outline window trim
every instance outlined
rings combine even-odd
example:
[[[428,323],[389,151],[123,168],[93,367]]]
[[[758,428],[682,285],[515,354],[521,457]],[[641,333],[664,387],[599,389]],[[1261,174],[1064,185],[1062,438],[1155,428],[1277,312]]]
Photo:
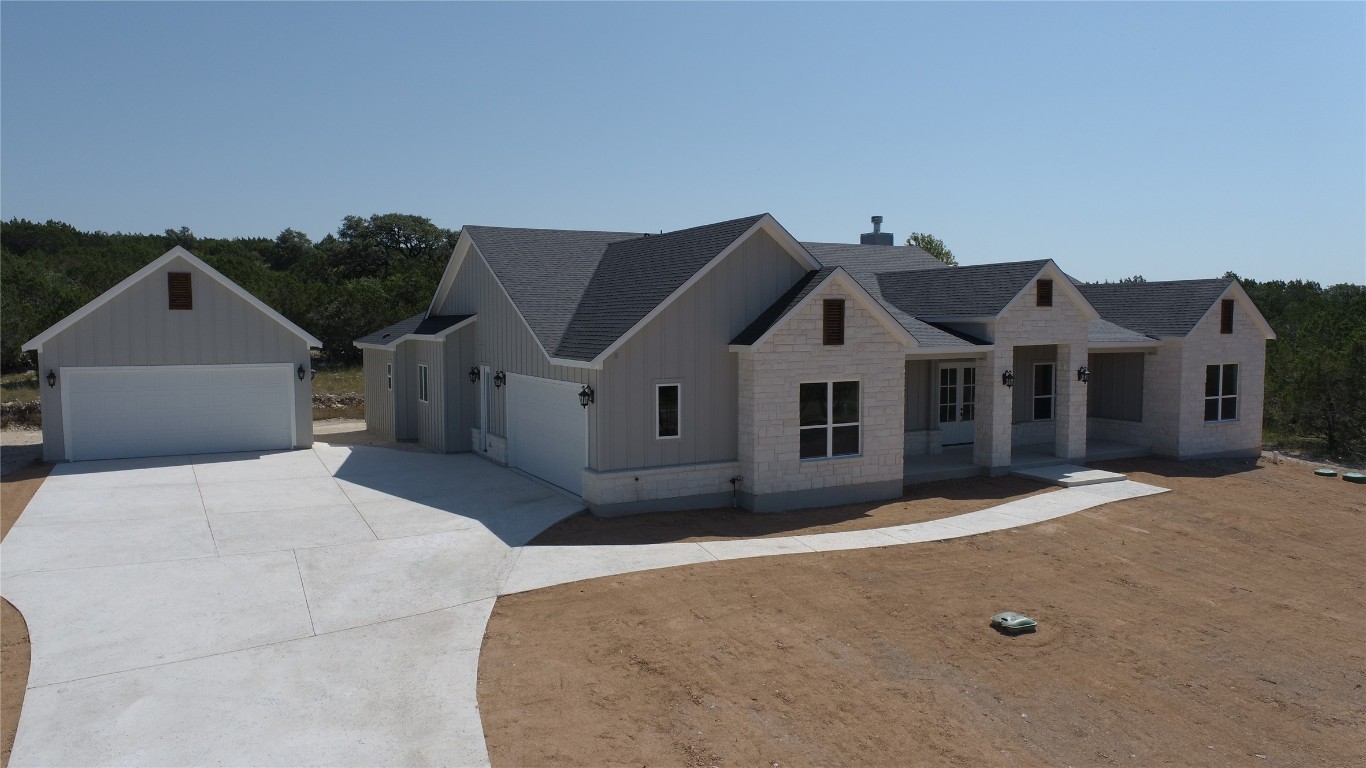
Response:
[[[654,413],[654,437],[658,440],[670,440],[681,439],[682,435],[682,381],[664,382],[655,384]],[[660,390],[666,387],[677,387],[676,416],[676,434],[670,435],[660,435]]]
[[[1031,384],[1031,421],[1052,421],[1056,419],[1056,403],[1057,385],[1056,378],[1057,374],[1056,361],[1034,362],[1034,374]],[[1039,395],[1037,389],[1039,378],[1038,370],[1042,366],[1046,366],[1052,369],[1048,379],[1052,385],[1048,395]],[[1037,417],[1037,402],[1042,399],[1047,399],[1049,403],[1049,415],[1043,418]]]
[[[1202,419],[1204,424],[1219,424],[1239,421],[1239,405],[1238,401],[1241,397],[1240,386],[1240,363],[1216,363],[1206,365],[1205,393],[1202,399]],[[1218,370],[1219,374],[1217,390],[1215,395],[1208,395],[1209,368],[1214,368]],[[1225,373],[1228,368],[1233,368],[1234,393],[1230,395],[1223,394]],[[1218,417],[1212,420],[1205,418],[1205,409],[1211,400],[1218,401]],[[1224,418],[1224,406],[1227,401],[1232,401],[1233,417]]]
[[[418,401],[425,403],[429,403],[429,367],[427,363],[417,363],[418,383]]]
[[[393,387],[393,366],[392,362],[386,362],[386,383],[387,391],[392,391]]]
[[[799,381],[797,386],[798,428],[798,454],[800,462],[815,461],[824,461],[862,457],[862,432],[863,382],[861,378],[832,379]],[[800,422],[801,394],[801,387],[809,384],[823,384],[826,388],[826,423],[822,425],[812,425],[802,426]],[[834,423],[833,387],[838,383],[852,383],[858,385],[858,406],[857,421]],[[856,453],[833,455],[833,430],[838,427],[851,427],[858,427],[858,449]],[[805,457],[800,456],[800,440],[802,431],[824,429],[826,438],[825,455],[821,456]]]

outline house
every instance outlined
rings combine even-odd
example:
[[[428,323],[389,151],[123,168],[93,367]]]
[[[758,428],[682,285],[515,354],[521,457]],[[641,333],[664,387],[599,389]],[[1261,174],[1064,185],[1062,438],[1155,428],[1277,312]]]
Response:
[[[1050,259],[950,268],[916,247],[893,246],[878,217],[858,245],[799,242],[769,214],[660,234],[465,226],[427,311],[356,341],[364,356],[368,428],[382,435],[448,452],[473,451],[546,480],[580,497],[599,515],[739,504],[757,512],[897,497],[907,481],[1005,473],[1022,461],[1047,462],[1151,453],[1179,457],[1256,454],[1260,447],[1264,349],[1272,331],[1237,282],[1220,280],[1094,286],[1075,283]]]
[[[310,348],[322,346],[319,341],[181,247],[175,247],[23,345],[23,349],[37,351],[41,394],[44,458],[49,461],[117,458],[309,447],[312,443]]]

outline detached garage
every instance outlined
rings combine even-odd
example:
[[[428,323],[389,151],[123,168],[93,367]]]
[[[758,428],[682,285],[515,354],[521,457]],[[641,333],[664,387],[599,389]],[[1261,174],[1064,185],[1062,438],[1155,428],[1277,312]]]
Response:
[[[187,251],[176,247],[25,344],[23,349],[37,351],[41,384],[45,460],[60,461],[297,448],[312,445],[310,348],[322,346],[319,341]]]

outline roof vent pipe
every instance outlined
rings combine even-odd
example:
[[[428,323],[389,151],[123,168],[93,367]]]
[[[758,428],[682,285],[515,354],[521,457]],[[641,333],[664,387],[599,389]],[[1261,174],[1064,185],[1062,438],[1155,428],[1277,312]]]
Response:
[[[865,233],[860,236],[860,245],[882,245],[889,246],[893,245],[894,239],[891,232],[881,232],[881,225],[883,221],[883,217],[879,215],[873,215],[871,219],[873,226],[873,231],[869,233]]]

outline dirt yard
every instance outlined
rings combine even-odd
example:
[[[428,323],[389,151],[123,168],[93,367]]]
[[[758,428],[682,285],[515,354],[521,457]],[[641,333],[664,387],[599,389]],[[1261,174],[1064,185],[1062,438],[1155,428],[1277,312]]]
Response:
[[[30,663],[30,647],[27,626],[21,614],[7,600],[0,600],[0,751],[0,765],[8,765],[26,688]],[[35,464],[7,472],[0,483],[0,540],[6,535],[51,469],[51,465]]]
[[[941,543],[715,563],[599,579],[499,599],[488,629],[480,664],[479,697],[493,765],[630,766],[1178,765],[1346,766],[1366,763],[1366,487],[1313,476],[1311,464],[1134,460],[1101,465],[1175,492],[1113,504],[1043,524]],[[571,520],[543,535],[542,544],[638,539],[679,541],[716,535],[711,522],[695,527],[675,515],[669,522]],[[988,617],[1004,609],[1023,611],[1041,622],[1038,633],[1011,638],[988,629]]]

